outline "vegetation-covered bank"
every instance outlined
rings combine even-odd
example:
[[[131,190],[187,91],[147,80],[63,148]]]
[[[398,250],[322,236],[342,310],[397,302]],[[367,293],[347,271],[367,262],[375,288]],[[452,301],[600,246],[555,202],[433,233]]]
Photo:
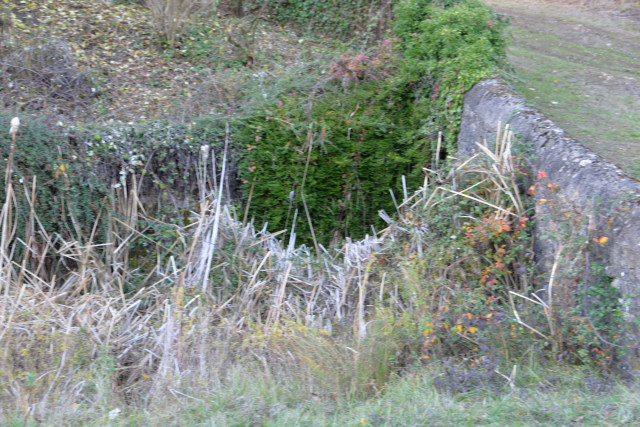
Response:
[[[525,160],[512,151],[512,135],[505,131],[468,162],[452,159],[463,93],[472,83],[493,72],[503,56],[502,24],[479,1],[397,1],[391,33],[348,47],[334,40],[308,40],[324,26],[319,20],[310,32],[290,33],[272,23],[294,25],[319,2],[279,2],[288,12],[266,17],[259,5],[248,4],[228,20],[210,16],[175,29],[145,21],[144,39],[123,43],[129,53],[141,46],[160,48],[167,63],[204,64],[193,80],[173,86],[158,72],[156,83],[185,91],[183,118],[172,110],[163,121],[125,123],[102,116],[91,123],[70,123],[61,111],[72,114],[49,92],[39,111],[49,113],[42,126],[27,119],[2,137],[6,168],[0,224],[0,384],[0,418],[19,424],[128,424],[142,422],[233,424],[424,424],[427,410],[434,424],[456,421],[512,422],[511,408],[527,422],[580,420],[627,421],[638,419],[634,392],[617,384],[611,367],[623,342],[615,298],[590,318],[582,314],[590,300],[559,311],[533,296],[541,282],[534,276],[530,208],[524,192],[554,191],[554,184],[529,175]],[[612,396],[584,415],[577,401],[570,412],[540,398],[542,393],[555,393],[563,400],[573,374],[579,373],[588,391]],[[274,44],[285,33],[306,50],[293,61],[277,61],[251,43],[259,38]],[[10,44],[3,65],[15,72],[15,60],[32,51]],[[41,14],[67,3],[51,0],[32,13],[33,22],[48,22]],[[27,107],[5,96],[5,121]],[[133,4],[113,6],[125,24],[131,12],[148,10]],[[238,170],[244,205],[235,204],[232,169]],[[581,259],[600,242],[585,241],[575,246],[575,259]],[[101,95],[85,101],[116,114],[108,100]],[[28,74],[3,74],[13,90]],[[345,4],[322,2],[335,15]],[[578,262],[563,274],[580,277]],[[76,8],[95,7],[93,3],[68,2]],[[34,60],[47,62],[47,55],[33,55]],[[35,79],[46,89],[51,81]],[[26,15],[11,15],[20,24]]]
[[[494,73],[504,57],[503,24],[479,1],[441,2],[398,1],[390,33],[382,38],[363,37],[368,44],[359,53],[343,45],[331,51],[309,48],[308,57],[291,62],[275,60],[251,52],[250,68],[239,67],[244,53],[229,50],[240,62],[227,65],[216,56],[218,50],[238,45],[232,29],[222,29],[221,18],[184,25],[183,33],[161,36],[172,40],[161,54],[164,62],[173,61],[190,67],[183,86],[194,87],[186,94],[172,93],[199,107],[182,111],[184,119],[123,124],[113,121],[69,124],[62,118],[84,108],[93,112],[130,108],[123,103],[130,94],[121,93],[111,100],[106,91],[120,79],[96,74],[115,54],[118,77],[130,69],[124,56],[146,58],[154,43],[150,35],[153,21],[136,6],[116,6],[104,16],[131,24],[139,16],[146,24],[131,25],[132,35],[137,36],[120,47],[96,46],[85,40],[88,36],[71,31],[69,42],[56,41],[57,31],[43,41],[53,4],[13,6],[15,25],[4,56],[5,90],[0,92],[8,108],[38,108],[52,119],[61,114],[57,128],[39,141],[24,133],[18,153],[25,147],[44,153],[46,159],[24,152],[30,163],[18,174],[24,179],[33,174],[35,164],[42,173],[40,196],[58,203],[56,197],[42,192],[60,190],[55,179],[70,179],[70,190],[78,194],[73,206],[85,205],[81,223],[91,224],[110,190],[99,185],[123,185],[125,179],[138,181],[146,201],[159,195],[178,207],[181,193],[197,197],[194,179],[199,147],[208,146],[220,169],[227,124],[230,168],[241,178],[242,207],[258,227],[267,224],[270,231],[287,230],[287,239],[294,230],[300,243],[328,246],[347,237],[360,238],[385,225],[377,212],[394,213],[397,201],[421,186],[425,167],[431,167],[454,152],[463,94],[477,81]],[[256,38],[271,27],[256,24],[265,18],[280,22],[304,19],[308,4],[281,4],[269,15],[255,4],[245,22],[228,23],[247,37],[245,49],[257,49]],[[135,86],[152,98],[158,85],[176,90],[157,79]],[[69,19],[81,21],[74,9],[93,11],[93,6],[70,2]],[[332,29],[336,21],[317,22],[318,31]],[[189,110],[209,113],[185,118]],[[94,32],[102,29],[101,22],[90,22]],[[63,81],[50,78],[61,73],[70,75]],[[236,190],[235,173],[227,182]],[[43,206],[50,215],[61,210]],[[335,12],[355,13],[337,6]],[[138,80],[140,69],[128,77]],[[23,17],[26,12],[33,13],[31,21]],[[34,44],[24,49],[18,41]],[[83,69],[81,63],[97,67]]]
[[[423,182],[424,168],[434,166],[436,157],[442,160],[455,152],[455,138],[459,127],[463,93],[476,82],[495,73],[504,55],[503,24],[481,2],[471,1],[460,2],[402,1],[396,5],[391,35],[370,48],[368,54],[345,53],[323,70],[321,78],[311,87],[281,94],[275,102],[248,120],[248,126],[239,138],[247,150],[240,172],[246,183],[245,194],[253,196],[245,202],[257,223],[268,222],[272,230],[294,228],[303,241],[325,244],[346,236],[360,237],[383,225],[377,211],[395,212],[394,201],[416,189]]]

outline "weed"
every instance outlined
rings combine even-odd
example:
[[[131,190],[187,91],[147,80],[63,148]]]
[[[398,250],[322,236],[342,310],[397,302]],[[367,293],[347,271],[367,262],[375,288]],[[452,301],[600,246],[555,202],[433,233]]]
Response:
[[[219,0],[209,0],[205,1],[191,0],[146,0],[147,3],[152,13],[156,30],[161,37],[168,45],[173,47],[177,39],[181,34],[189,19],[196,13],[214,13]]]
[[[3,89],[2,96],[6,106],[16,108],[15,100],[29,98],[28,102],[19,104],[19,108],[24,111],[40,111],[46,114],[50,112],[48,104],[54,105],[63,102],[73,110],[85,109],[94,101],[100,97],[100,92],[89,71],[79,66],[72,52],[74,48],[65,41],[51,39],[35,39],[32,45],[23,46],[14,48],[9,54],[3,56],[0,62],[1,78]]]

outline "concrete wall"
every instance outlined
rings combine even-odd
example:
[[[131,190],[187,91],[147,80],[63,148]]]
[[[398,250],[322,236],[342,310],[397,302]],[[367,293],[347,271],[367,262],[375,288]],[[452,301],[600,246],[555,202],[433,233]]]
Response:
[[[634,325],[640,317],[640,183],[627,175],[617,166],[605,160],[573,139],[536,109],[528,106],[523,98],[513,92],[500,80],[492,79],[480,82],[466,94],[460,134],[458,140],[459,154],[466,157],[476,149],[475,142],[485,139],[493,144],[498,123],[509,124],[515,135],[523,144],[533,170],[533,182],[541,171],[546,173],[545,182],[558,184],[557,189],[551,196],[553,204],[541,203],[541,194],[535,195],[536,227],[534,234],[538,265],[543,273],[550,269],[560,245],[565,248],[558,264],[560,275],[558,282],[564,287],[563,292],[579,292],[585,281],[585,277],[569,279],[570,273],[561,271],[573,262],[576,249],[570,245],[589,241],[589,260],[605,267],[606,275],[612,279],[612,283],[623,295],[623,309],[630,325]],[[640,341],[637,327],[631,326],[631,341]],[[600,236],[605,236],[609,239],[604,245],[592,241]],[[573,225],[573,236],[566,236],[567,223]],[[545,284],[546,277],[538,285]],[[574,283],[565,283],[572,279]]]

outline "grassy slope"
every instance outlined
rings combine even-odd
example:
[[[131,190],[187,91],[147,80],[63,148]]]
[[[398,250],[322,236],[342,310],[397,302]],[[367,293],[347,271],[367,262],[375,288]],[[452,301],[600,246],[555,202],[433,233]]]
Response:
[[[515,88],[559,125],[587,146],[620,166],[636,177],[640,176],[640,104],[640,23],[616,12],[597,9],[585,9],[541,1],[488,0],[487,4],[512,18],[511,37],[508,55],[515,72],[510,78]]]

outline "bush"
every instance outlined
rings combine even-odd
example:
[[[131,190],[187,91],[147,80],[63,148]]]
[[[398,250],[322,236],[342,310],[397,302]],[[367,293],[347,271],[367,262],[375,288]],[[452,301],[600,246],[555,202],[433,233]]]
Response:
[[[33,44],[18,49],[0,58],[0,97],[6,106],[21,105],[22,109],[35,110],[42,110],[46,113],[48,104],[55,105],[62,104],[69,106],[72,110],[86,108],[98,95],[93,81],[88,71],[80,68],[74,58],[72,46],[65,42],[57,40],[44,40],[38,39]],[[19,101],[27,94],[29,101],[23,104]]]
[[[25,244],[32,235],[35,245],[45,246],[55,241],[76,241],[82,244],[95,244],[99,251],[109,247],[107,238],[108,218],[115,216],[132,226],[139,224],[147,238],[130,245],[134,255],[131,259],[132,265],[143,266],[146,257],[153,256],[143,245],[149,241],[166,243],[173,238],[174,228],[183,224],[199,198],[199,180],[203,183],[202,189],[214,188],[213,175],[221,172],[225,132],[224,126],[217,120],[201,119],[187,125],[159,122],[153,122],[138,127],[112,122],[105,126],[52,128],[35,119],[23,118],[22,125],[17,133],[15,155],[13,163],[13,217],[16,229],[14,260],[20,260]],[[132,202],[138,210],[138,204],[144,208],[145,214],[167,222],[164,228],[146,224],[144,218],[134,218],[130,224],[122,207]],[[11,135],[3,133],[0,137],[2,157],[8,158],[11,145]],[[208,149],[207,171],[202,172],[201,147],[206,145]],[[11,116],[0,112],[0,122],[8,125]],[[233,169],[233,149],[228,152],[229,169]],[[2,202],[6,200],[6,186],[0,188]],[[236,189],[232,178],[227,187],[232,193]]]
[[[15,213],[18,223],[19,238],[23,238],[31,207],[33,207],[43,229],[48,234],[59,233],[65,236],[76,235],[80,232],[89,235],[96,218],[104,206],[108,189],[98,177],[92,173],[85,159],[80,158],[76,149],[60,132],[48,127],[40,121],[25,119],[17,134],[15,154],[13,165],[13,181],[17,208]],[[11,144],[11,136],[3,132],[0,137],[2,157],[7,159]],[[5,113],[0,113],[0,123],[9,123],[11,117]],[[35,200],[33,205],[30,201],[32,185],[35,181]],[[6,197],[4,185],[0,190],[0,196],[4,202]]]
[[[197,13],[214,13],[219,0],[145,0],[152,13],[155,27],[158,34],[172,47],[179,36],[191,17]]]
[[[422,169],[430,155],[424,141],[413,139],[412,102],[396,84],[386,68],[393,67],[390,55],[382,54],[372,58],[354,54],[343,56],[329,66],[327,78],[317,84],[313,90],[302,94],[294,92],[283,93],[279,101],[251,119],[238,137],[246,150],[240,169],[240,175],[245,181],[245,188],[251,213],[262,222],[268,222],[272,230],[294,227],[297,210],[296,233],[305,242],[311,242],[309,218],[319,242],[327,245],[333,238],[348,236],[359,237],[371,231],[371,225],[382,225],[377,210],[395,211],[390,189],[401,199],[403,191],[402,174],[407,177],[408,192],[416,189],[422,179]]]
[[[474,0],[435,6],[435,2],[408,0],[398,4],[394,30],[400,36],[385,40],[370,54],[345,54],[327,66],[323,78],[313,88],[282,93],[279,100],[250,117],[237,137],[246,150],[240,171],[250,211],[260,224],[268,221],[271,231],[295,227],[296,234],[305,242],[311,242],[311,223],[317,240],[324,244],[343,236],[358,238],[384,224],[378,216],[379,209],[393,213],[396,208],[389,190],[393,191],[397,201],[403,194],[402,176],[406,176],[406,190],[412,193],[422,182],[422,170],[434,157],[439,132],[444,133],[445,145],[439,154],[442,158],[455,151],[455,140],[459,127],[464,92],[480,79],[493,73],[504,54],[504,41],[501,34],[502,25],[486,7]],[[311,8],[316,3],[303,3]]]
[[[405,61],[403,65],[403,78],[414,82],[421,88],[420,95],[416,97],[419,110],[424,112],[421,124],[425,133],[443,131],[446,150],[454,154],[456,137],[459,129],[464,93],[480,80],[491,76],[504,59],[505,41],[503,35],[504,22],[482,3],[476,0],[454,1],[402,0],[394,9],[396,16],[393,23],[393,30],[402,42]]]
[[[301,0],[274,0],[269,6],[269,16],[274,21],[282,24],[289,23],[305,31],[312,30],[320,30],[329,34],[345,37],[358,32],[364,33],[372,29],[379,36],[386,27],[391,17],[391,0],[355,0],[349,1]]]

